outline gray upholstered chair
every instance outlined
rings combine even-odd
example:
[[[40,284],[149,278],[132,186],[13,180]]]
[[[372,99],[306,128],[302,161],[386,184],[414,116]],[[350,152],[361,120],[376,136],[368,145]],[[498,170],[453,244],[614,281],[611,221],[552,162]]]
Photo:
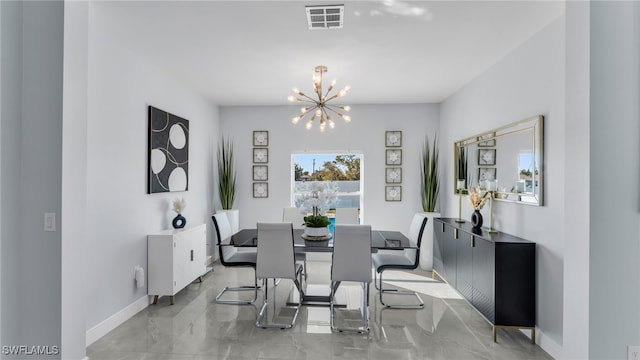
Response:
[[[359,210],[356,208],[336,208],[335,213],[335,224],[359,224]]]
[[[368,225],[344,225],[336,224],[334,234],[334,248],[332,261],[331,274],[330,315],[331,330],[346,331],[369,332],[369,288],[372,277],[371,270],[372,266],[371,247],[371,227]],[[337,327],[335,324],[335,295],[341,282],[361,282],[363,289],[363,302],[361,311],[363,324],[359,327]]]
[[[302,266],[296,263],[294,257],[294,248],[293,229],[291,223],[269,222],[259,222],[257,225],[258,234],[257,239],[257,254],[256,277],[263,279],[263,289],[264,295],[263,304],[256,318],[256,326],[264,328],[290,328],[294,326],[298,315],[303,297],[301,279]],[[299,293],[299,300],[294,314],[290,323],[269,323],[267,314],[268,302],[268,278],[277,279],[289,279],[294,283]]]
[[[255,248],[239,251],[235,246],[222,246],[221,241],[228,238],[233,235],[226,213],[219,213],[212,216],[213,221],[216,234],[220,260],[221,264],[226,267],[249,267],[253,269],[255,274],[256,263],[257,259],[257,252]],[[251,304],[255,302],[257,298],[257,293],[258,287],[256,278],[253,286],[225,287],[215,298],[216,303],[224,304],[245,305]],[[223,294],[228,291],[254,291],[254,296],[252,300],[226,300],[222,299]]]
[[[413,270],[417,268],[419,264],[419,250],[427,219],[426,215],[422,213],[417,213],[414,216],[410,225],[408,237],[412,245],[418,249],[391,250],[379,251],[378,253],[372,254],[373,264],[376,274],[379,274],[379,280],[374,280],[375,285],[379,292],[380,301],[382,305],[388,308],[424,308],[424,303],[418,292],[387,288],[383,288],[383,274],[385,270],[395,269],[398,270]],[[416,297],[418,301],[418,305],[408,304],[410,305],[396,304],[385,304],[383,300],[383,293],[402,295],[412,295]]]

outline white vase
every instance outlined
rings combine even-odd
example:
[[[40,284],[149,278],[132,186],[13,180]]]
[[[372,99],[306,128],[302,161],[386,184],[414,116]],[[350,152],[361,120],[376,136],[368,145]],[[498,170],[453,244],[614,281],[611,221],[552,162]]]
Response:
[[[328,227],[305,227],[304,233],[308,236],[319,237],[327,236],[329,235],[329,231]]]
[[[420,268],[424,270],[431,271],[433,266],[433,260],[434,226],[434,219],[441,217],[441,214],[437,212],[424,212],[424,213],[428,219],[423,232],[422,240],[420,250],[420,261],[419,259]]]
[[[215,213],[226,213],[228,219],[231,226],[231,229],[234,234],[238,232],[239,230],[239,210],[237,209],[231,209],[227,210],[219,210]]]

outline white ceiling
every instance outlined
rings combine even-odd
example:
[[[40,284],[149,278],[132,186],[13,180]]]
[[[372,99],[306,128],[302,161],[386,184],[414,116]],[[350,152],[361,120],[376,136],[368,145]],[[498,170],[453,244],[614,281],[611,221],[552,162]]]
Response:
[[[283,105],[293,86],[308,93],[312,91],[311,76],[316,65],[326,65],[329,69],[325,79],[337,79],[337,89],[349,83],[352,88],[342,101],[352,104],[383,103],[425,103],[442,101],[479,75],[564,12],[564,1],[412,1],[386,0],[378,1],[262,1],[129,1],[125,2],[109,1],[93,3],[92,13],[113,26],[110,32],[125,46],[168,72],[218,105]],[[333,4],[345,4],[344,29],[308,30],[304,5]]]

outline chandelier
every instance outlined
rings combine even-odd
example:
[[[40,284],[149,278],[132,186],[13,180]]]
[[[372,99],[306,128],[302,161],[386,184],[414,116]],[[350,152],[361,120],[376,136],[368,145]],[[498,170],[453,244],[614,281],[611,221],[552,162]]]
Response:
[[[335,124],[331,118],[331,114],[337,115],[347,122],[351,121],[350,116],[343,114],[350,110],[350,106],[331,105],[327,104],[332,100],[344,96],[350,88],[349,85],[333,95],[329,95],[335,84],[336,80],[334,79],[331,84],[324,93],[322,81],[323,73],[327,72],[327,66],[315,66],[315,73],[313,77],[313,86],[317,99],[312,98],[295,88],[292,89],[296,96],[289,96],[288,100],[292,102],[301,102],[309,104],[301,108],[300,114],[292,119],[292,123],[296,124],[308,114],[312,114],[306,125],[307,130],[312,128],[314,120],[319,119],[320,130],[323,131],[328,123],[330,128],[334,128]]]

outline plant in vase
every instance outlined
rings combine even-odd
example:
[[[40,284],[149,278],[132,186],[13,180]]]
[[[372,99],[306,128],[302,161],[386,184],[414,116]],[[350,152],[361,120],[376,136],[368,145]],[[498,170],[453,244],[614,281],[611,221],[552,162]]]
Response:
[[[225,212],[228,218],[233,232],[239,231],[239,210],[232,209],[235,200],[236,186],[236,174],[233,148],[233,144],[231,140],[222,136],[221,140],[218,147],[217,156],[218,184],[218,192],[222,210],[217,212]]]
[[[173,209],[177,214],[177,216],[173,219],[172,224],[173,227],[177,229],[183,228],[186,224],[186,219],[182,214],[183,211],[186,207],[186,202],[184,198],[178,199],[177,197],[173,202]]]
[[[433,266],[433,219],[441,216],[441,214],[435,210],[439,192],[439,151],[436,134],[431,145],[428,137],[425,137],[420,158],[421,192],[422,207],[428,219],[426,226],[423,233],[424,234],[421,246],[419,265],[421,269],[431,271]]]
[[[472,226],[475,228],[481,228],[483,223],[483,219],[481,214],[479,210],[483,207],[487,199],[487,195],[491,193],[482,189],[478,186],[469,189],[469,194],[468,199],[471,206],[474,210],[471,218]]]
[[[296,206],[301,207],[305,213],[310,214],[304,217],[305,235],[312,237],[327,237],[329,234],[329,228],[330,222],[329,218],[325,215],[325,211],[335,205],[337,188],[333,182],[314,182],[300,185],[297,191],[300,195],[296,200]]]

